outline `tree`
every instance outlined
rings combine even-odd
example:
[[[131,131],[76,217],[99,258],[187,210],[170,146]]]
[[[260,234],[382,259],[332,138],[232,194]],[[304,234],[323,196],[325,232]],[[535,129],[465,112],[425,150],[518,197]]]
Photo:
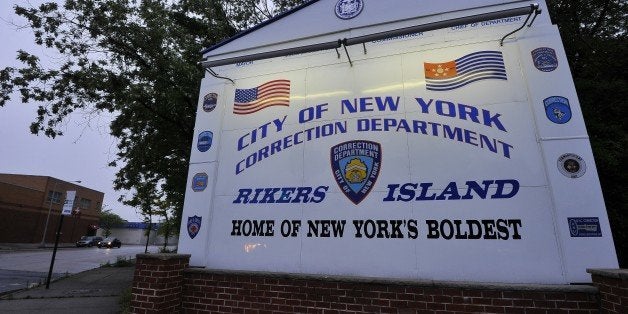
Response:
[[[29,127],[32,133],[55,137],[63,134],[59,128],[64,120],[77,111],[92,114],[103,112],[114,113],[116,117],[111,124],[111,134],[119,140],[117,158],[110,165],[121,165],[114,182],[114,188],[121,190],[133,190],[143,185],[145,181],[160,182],[155,192],[163,192],[164,197],[177,209],[176,224],[180,221],[189,157],[189,149],[192,143],[198,88],[205,71],[197,64],[201,57],[199,51],[235,34],[239,27],[245,27],[300,1],[290,0],[268,1],[187,0],[173,1],[167,0],[119,1],[65,0],[63,5],[52,2],[35,7],[15,6],[15,12],[26,19],[35,35],[35,43],[59,52],[61,63],[44,68],[38,56],[19,50],[17,56],[25,65],[21,68],[8,67],[0,70],[0,108],[17,91],[23,103],[40,103],[35,122]],[[136,201],[137,193],[122,201]]]
[[[625,69],[628,68],[628,62],[625,56],[628,55],[627,27],[628,19],[628,2],[619,0],[549,0],[548,4],[552,20],[559,26],[567,54],[570,68],[572,72],[591,142],[615,242],[616,249],[621,267],[628,267],[628,195],[625,191],[628,180],[628,173],[620,170],[627,159],[628,135],[626,128],[628,124],[628,110],[624,101],[628,98],[628,83]]]
[[[164,238],[164,242],[162,251],[166,252],[168,244],[168,240],[173,236],[178,234],[180,225],[174,217],[176,216],[176,210],[171,204],[166,201],[157,201],[157,207],[155,211],[155,214],[162,218],[157,231],[157,235],[162,235]]]
[[[103,236],[108,238],[111,234],[111,229],[116,227],[123,226],[127,221],[122,218],[108,209],[100,212],[100,220],[99,225],[102,230],[103,228]]]

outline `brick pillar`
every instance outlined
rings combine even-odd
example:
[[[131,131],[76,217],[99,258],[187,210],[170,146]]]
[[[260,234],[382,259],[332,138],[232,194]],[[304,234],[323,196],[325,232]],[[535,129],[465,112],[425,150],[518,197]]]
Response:
[[[599,289],[600,299],[600,310],[605,313],[628,313],[628,269],[588,269],[587,272],[591,274],[593,283]]]
[[[183,270],[189,266],[190,254],[138,254],[136,257],[136,267],[134,275],[132,290],[131,313],[179,313],[181,309],[181,299],[183,284]]]

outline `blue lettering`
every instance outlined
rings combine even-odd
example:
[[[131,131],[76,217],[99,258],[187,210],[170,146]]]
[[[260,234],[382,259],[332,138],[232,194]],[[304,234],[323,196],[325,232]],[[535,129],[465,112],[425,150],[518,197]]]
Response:
[[[352,104],[349,100],[343,99],[341,102],[341,114],[345,114],[345,108],[349,113],[353,113],[357,112],[357,105],[356,103],[357,99],[354,99],[354,103]]]
[[[417,101],[421,109],[421,112],[425,114],[429,113],[429,106],[432,104],[433,100],[434,99],[430,99],[429,102],[426,103],[422,98],[416,98]]]
[[[255,194],[252,198],[253,189],[247,188],[239,189],[238,194],[232,203],[237,204],[261,204],[284,203],[321,203],[325,198],[330,186],[319,186],[315,188],[309,187],[285,187],[255,188]],[[261,199],[258,198],[262,195]]]
[[[350,113],[363,112],[371,112],[375,110],[375,108],[380,111],[384,111],[388,110],[393,111],[397,111],[401,97],[396,97],[396,99],[391,96],[387,96],[385,97],[368,97],[356,98],[352,101],[345,99],[341,100],[341,114]],[[372,102],[374,98],[375,102]]]
[[[456,107],[453,103],[445,101],[437,100],[436,103],[436,113],[442,116],[452,117],[456,117],[457,114]],[[444,105],[446,105],[447,109],[445,113],[444,109]]]
[[[465,181],[466,192],[462,197],[459,192],[461,189],[456,182],[449,182],[444,188],[434,189],[443,191],[437,196],[435,192],[429,192],[434,183],[429,182],[417,183],[391,184],[387,184],[388,192],[383,201],[386,202],[396,201],[407,202],[413,199],[416,201],[436,201],[455,200],[486,199],[490,197],[490,199],[503,199],[512,198],[517,195],[520,187],[519,182],[513,179],[507,179],[503,180],[489,180],[477,181]],[[489,196],[489,190],[496,190],[493,194]]]
[[[360,98],[360,111],[363,112],[369,112],[374,110],[371,108],[369,108],[373,105],[372,101],[371,103],[372,97],[362,97],[364,98]]]
[[[506,132],[508,132],[507,131],[499,119],[500,115],[502,114],[497,114],[491,115],[491,113],[490,112],[486,110],[482,110],[483,116],[483,124],[489,127],[493,127],[493,123],[499,130]]]
[[[389,109],[390,107],[390,111],[397,111],[400,99],[400,97],[397,97],[395,102],[392,97],[388,96],[383,100],[383,102],[381,97],[376,97],[375,99],[378,107],[380,111],[386,111],[388,107]]]

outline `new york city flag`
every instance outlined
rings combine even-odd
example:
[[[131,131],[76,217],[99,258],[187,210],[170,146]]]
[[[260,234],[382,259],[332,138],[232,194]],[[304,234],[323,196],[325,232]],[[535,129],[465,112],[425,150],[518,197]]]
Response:
[[[477,81],[490,79],[507,80],[506,72],[502,53],[499,51],[480,51],[466,55],[455,60],[441,63],[424,63],[426,83],[427,90],[444,91],[456,89]]]

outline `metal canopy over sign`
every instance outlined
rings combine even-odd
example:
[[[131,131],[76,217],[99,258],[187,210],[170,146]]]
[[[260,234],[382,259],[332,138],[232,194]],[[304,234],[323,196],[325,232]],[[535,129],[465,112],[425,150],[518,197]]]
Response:
[[[392,31],[529,7],[546,11],[546,3],[534,1],[426,1],[420,8],[414,0],[398,0],[393,7],[386,1],[363,0],[360,15],[344,20],[335,15],[336,6],[342,2],[346,13],[355,11],[354,3],[335,0],[319,0],[237,36],[205,52],[214,70],[232,81],[208,75],[201,84],[195,134],[212,134],[209,146],[201,136],[191,149],[190,167],[182,223],[179,252],[191,254],[191,265],[219,269],[426,280],[554,284],[590,282],[586,268],[617,268],[612,236],[579,103],[568,68],[558,30],[544,13],[517,34],[511,32],[533,21],[529,11],[448,25],[443,28],[419,29],[390,36]],[[275,54],[298,46],[291,54]],[[236,59],[259,54],[265,58]],[[344,55],[333,49],[343,47]]]

